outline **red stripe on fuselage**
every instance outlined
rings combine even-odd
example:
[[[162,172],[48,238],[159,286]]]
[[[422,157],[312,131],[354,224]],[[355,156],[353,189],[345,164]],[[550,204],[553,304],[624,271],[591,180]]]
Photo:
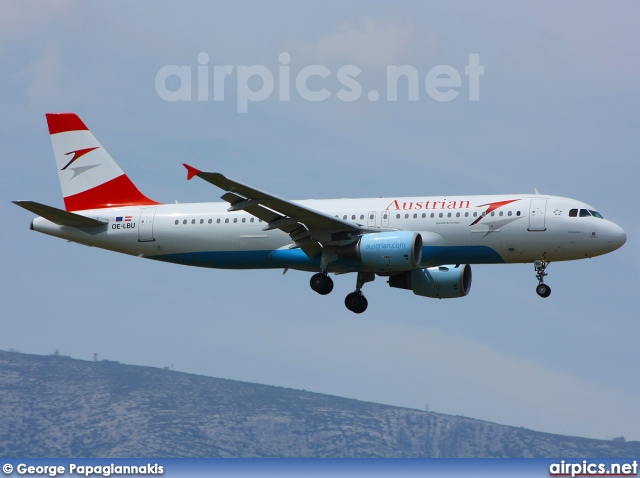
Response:
[[[89,130],[86,126],[76,114],[72,113],[50,113],[46,115],[49,131],[51,135],[63,132],[83,130]]]
[[[101,185],[74,195],[64,197],[66,211],[73,211],[114,207],[135,206],[148,206],[161,204],[144,196],[127,176],[124,174]]]

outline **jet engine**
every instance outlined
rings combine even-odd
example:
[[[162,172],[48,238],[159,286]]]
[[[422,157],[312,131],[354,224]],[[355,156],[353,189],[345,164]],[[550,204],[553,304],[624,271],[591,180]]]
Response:
[[[413,231],[395,231],[365,234],[352,244],[337,249],[337,257],[355,259],[361,261],[363,265],[378,272],[397,271],[407,271],[418,266],[422,260],[423,243],[421,234]]]
[[[391,276],[388,282],[390,287],[412,290],[414,294],[432,298],[456,298],[466,296],[470,290],[472,279],[471,267],[467,264],[450,265],[420,269],[416,269]]]

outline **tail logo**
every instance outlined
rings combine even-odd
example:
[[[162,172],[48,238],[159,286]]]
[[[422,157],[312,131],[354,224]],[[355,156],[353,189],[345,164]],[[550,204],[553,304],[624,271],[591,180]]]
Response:
[[[71,151],[67,153],[64,154],[67,156],[73,154],[73,156],[71,160],[61,169],[61,171],[66,170],[71,164],[84,155],[94,150],[98,149],[98,147],[93,147],[89,148],[81,149],[75,151]]]

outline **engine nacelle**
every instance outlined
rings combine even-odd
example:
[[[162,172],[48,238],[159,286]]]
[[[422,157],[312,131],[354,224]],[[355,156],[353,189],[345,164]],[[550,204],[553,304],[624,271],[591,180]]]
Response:
[[[472,279],[471,267],[465,263],[461,265],[451,265],[410,270],[390,277],[388,283],[392,287],[412,290],[414,294],[432,298],[457,298],[465,296],[469,293],[471,285]]]
[[[410,231],[395,231],[388,232],[365,234],[356,242],[338,249],[337,253],[340,258],[354,258],[362,262],[364,266],[376,272],[399,271],[408,271],[419,266],[422,258],[423,244],[421,233]]]

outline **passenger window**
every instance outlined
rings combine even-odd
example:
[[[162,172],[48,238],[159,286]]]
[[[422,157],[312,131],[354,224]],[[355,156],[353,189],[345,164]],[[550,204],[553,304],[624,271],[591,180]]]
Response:
[[[443,218],[443,213],[439,213],[439,218]]]
[[[254,222],[254,218],[252,218],[254,217],[250,218],[250,222],[253,223]]]
[[[499,216],[503,216],[503,211],[500,211],[499,214]]]
[[[571,209],[569,212],[569,217],[577,217],[578,211],[578,209]]]
[[[219,217],[216,222],[217,223],[219,224],[221,221],[221,220]]]
[[[418,215],[416,214],[418,213],[414,213],[413,218],[416,219]]]
[[[475,212],[473,212],[473,217],[477,217],[477,213],[478,215],[477,211]]]
[[[183,224],[187,224],[187,220],[185,218],[183,221]]]
[[[579,212],[580,217],[589,217],[591,216],[588,210],[584,209],[580,209],[580,214]]]
[[[347,219],[347,215],[344,215],[343,218],[343,220],[346,220]]]
[[[469,212],[465,212],[465,217],[468,217],[469,216]]]
[[[521,212],[519,211],[517,211],[516,215],[519,216],[521,215]]]
[[[458,211],[456,214],[456,217],[460,217],[460,213]]]
[[[512,216],[512,211],[508,211],[508,215],[507,213],[508,216]]]
[[[237,218],[234,218],[233,221],[235,223],[237,223]]]
[[[426,213],[422,213],[422,218],[426,218]]]
[[[453,214],[449,212],[447,215],[447,216],[449,219],[452,215]]]
[[[409,218],[409,214],[407,214],[409,213],[405,214],[405,219],[408,219]]]
[[[246,222],[246,218],[242,218],[242,223],[245,223]]]
[[[495,212],[491,212],[491,216],[495,216]]]
[[[225,223],[229,223],[229,218],[225,218]]]
[[[195,219],[192,219],[191,223],[194,224],[195,224]]]
[[[372,220],[374,219],[374,215],[372,214],[370,214],[369,219]],[[364,219],[364,215],[363,216],[362,214],[361,219]]]
[[[210,219],[212,218],[208,219],[208,224],[212,224],[212,219]]]
[[[362,220],[364,219],[364,215],[360,215],[360,219]],[[371,215],[370,218],[371,219],[373,220],[373,217],[375,216]]]
[[[396,217],[398,219],[400,219],[400,214],[397,214]]]
[[[175,220],[175,224],[178,225],[179,224],[179,220]]]
[[[204,224],[204,219],[200,219],[200,224]]]
[[[435,216],[434,212],[433,214],[432,212],[430,215],[430,218],[434,218]]]

